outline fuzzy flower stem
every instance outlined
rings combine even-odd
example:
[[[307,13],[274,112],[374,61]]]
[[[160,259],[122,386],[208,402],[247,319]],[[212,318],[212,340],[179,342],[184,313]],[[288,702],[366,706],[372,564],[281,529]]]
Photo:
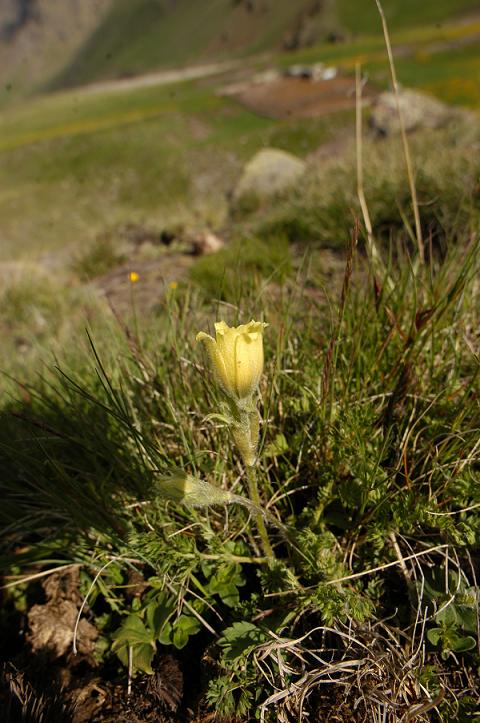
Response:
[[[265,556],[272,559],[274,556],[273,550],[270,543],[263,516],[261,512],[261,505],[258,487],[256,471],[254,466],[246,465],[247,476],[250,500],[254,504],[258,511],[255,514],[255,521],[260,535]]]

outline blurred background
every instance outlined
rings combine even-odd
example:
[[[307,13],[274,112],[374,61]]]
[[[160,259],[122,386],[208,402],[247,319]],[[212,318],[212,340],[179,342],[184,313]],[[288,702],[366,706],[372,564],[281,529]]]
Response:
[[[93,323],[105,309],[128,313],[134,286],[137,307],[146,312],[155,312],[164,294],[188,280],[211,297],[236,301],[239,277],[228,272],[235,265],[278,282],[291,272],[306,247],[318,256],[320,269],[327,274],[335,266],[358,210],[355,181],[355,66],[360,67],[364,126],[366,193],[377,234],[388,240],[392,227],[404,229],[410,213],[397,120],[380,17],[374,0],[63,0],[0,0],[0,281],[0,330],[3,336],[2,367],[33,363],[46,340],[63,345],[86,318]],[[462,210],[468,205],[468,224],[477,217],[478,173],[474,151],[478,146],[477,112],[480,101],[480,9],[476,0],[383,0],[392,42],[407,128],[412,139],[425,231],[439,241],[454,236],[463,221]]]

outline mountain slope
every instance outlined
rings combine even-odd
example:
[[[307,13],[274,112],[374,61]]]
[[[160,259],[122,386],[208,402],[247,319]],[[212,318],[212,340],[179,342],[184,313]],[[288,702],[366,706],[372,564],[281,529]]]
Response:
[[[75,54],[91,35],[102,21],[113,0],[34,0],[0,0],[0,66],[2,70],[2,94],[18,93],[31,89],[57,71]]]
[[[55,87],[75,85],[101,78],[124,76],[164,66],[198,62],[251,52],[255,52],[281,46],[291,29],[302,22],[302,14],[306,13],[319,20],[324,2],[280,0],[245,1],[223,0],[176,0],[117,0],[107,16],[75,58],[54,81]]]
[[[80,85],[98,80],[136,75],[157,69],[275,50],[288,50],[311,45],[330,37],[337,39],[382,33],[375,0],[61,0],[0,0],[0,67],[8,69],[4,76],[4,97],[12,89],[28,90],[40,86],[55,89]],[[391,30],[435,23],[478,8],[478,0],[382,0]]]

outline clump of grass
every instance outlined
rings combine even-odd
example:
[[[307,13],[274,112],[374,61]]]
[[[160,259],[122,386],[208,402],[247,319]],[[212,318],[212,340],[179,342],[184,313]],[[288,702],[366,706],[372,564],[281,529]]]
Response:
[[[356,191],[354,146],[346,146],[343,156],[311,166],[310,170],[294,189],[284,195],[282,199],[244,207],[238,211],[237,218],[249,223],[254,232],[261,238],[276,234],[286,237],[290,242],[336,248],[343,248],[347,245],[354,216],[360,215]],[[470,120],[464,120],[448,128],[427,134],[418,133],[411,141],[418,171],[416,182],[424,237],[433,241],[444,249],[447,243],[462,235],[467,227],[471,232],[478,227],[480,208],[476,181],[480,169],[476,156],[471,154],[471,148],[479,143],[478,129]],[[409,242],[413,239],[415,226],[410,201],[410,191],[405,177],[403,155],[399,145],[371,139],[364,142],[364,156],[369,159],[365,171],[365,193],[375,234],[386,247],[393,236],[400,242]]]
[[[3,340],[0,351],[0,368],[14,375],[28,378],[45,363],[51,360],[56,353],[72,344],[76,345],[75,339],[89,322],[97,328],[105,331],[108,326],[108,320],[103,303],[96,297],[57,272],[44,270],[36,266],[23,263],[11,264],[9,276],[4,280],[0,294],[0,332]],[[0,388],[4,385],[5,379],[0,379]]]
[[[83,252],[78,254],[72,266],[72,269],[82,281],[88,281],[96,277],[101,276],[122,263],[126,260],[126,256],[124,252],[118,248],[113,235],[106,233],[97,237]]]
[[[193,282],[202,288],[207,297],[233,301],[240,299],[245,292],[257,286],[259,281],[270,281],[278,284],[286,280],[292,274],[292,261],[287,241],[280,236],[266,236],[262,239],[255,237],[248,237],[233,241],[229,246],[213,255],[202,258],[191,268],[190,275]]]

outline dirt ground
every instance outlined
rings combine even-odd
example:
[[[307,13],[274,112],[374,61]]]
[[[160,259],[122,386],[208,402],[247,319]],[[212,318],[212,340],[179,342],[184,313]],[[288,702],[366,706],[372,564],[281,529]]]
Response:
[[[186,275],[188,270],[195,261],[195,257],[180,253],[153,260],[130,261],[97,278],[92,282],[92,286],[107,300],[109,305],[118,316],[122,317],[134,310],[140,314],[147,314],[155,310],[155,307],[162,303],[167,290],[174,291]],[[133,284],[130,278],[131,273],[135,274]]]
[[[236,100],[251,110],[261,115],[279,119],[320,117],[338,111],[351,109],[355,108],[355,77],[339,77],[328,80],[322,80],[315,82],[309,79],[290,77],[281,78],[267,83],[253,84],[232,95]],[[371,99],[376,95],[376,91],[371,87],[367,85],[362,89],[362,98]]]

